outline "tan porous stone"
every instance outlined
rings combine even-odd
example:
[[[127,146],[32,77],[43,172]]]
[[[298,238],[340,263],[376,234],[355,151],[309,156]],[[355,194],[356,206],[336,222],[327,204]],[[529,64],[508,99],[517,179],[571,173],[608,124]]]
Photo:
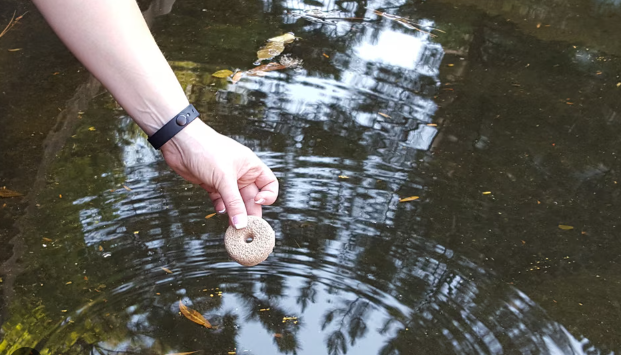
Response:
[[[275,245],[275,233],[269,224],[261,218],[253,216],[248,216],[248,224],[246,228],[238,230],[231,226],[226,231],[224,240],[226,250],[231,258],[242,265],[247,266],[254,266],[264,261],[272,252]],[[252,238],[252,242],[247,242],[247,238]]]

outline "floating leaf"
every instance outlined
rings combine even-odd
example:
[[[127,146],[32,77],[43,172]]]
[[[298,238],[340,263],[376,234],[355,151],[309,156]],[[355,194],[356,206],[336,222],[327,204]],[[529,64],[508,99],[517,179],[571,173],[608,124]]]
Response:
[[[91,131],[95,131],[96,130],[95,127],[89,127],[88,130]]]
[[[339,175],[338,178],[343,179],[349,179],[349,177],[345,175]]]
[[[50,243],[54,241],[53,240],[49,238],[44,237],[44,238],[41,239],[45,242],[46,242]]]
[[[165,355],[188,355],[193,354],[198,352],[199,351],[195,351],[191,352],[187,352],[177,353],[171,353]]]
[[[322,53],[325,58],[329,58],[329,55],[328,55],[324,53]]]
[[[274,37],[267,40],[269,42],[279,42],[287,44],[293,42],[295,39],[296,38],[293,32],[288,32],[290,33],[286,33],[280,36]]]
[[[100,247],[98,248],[101,253],[103,250],[104,250],[102,246],[98,246]]]
[[[436,127],[439,125],[431,123],[430,123],[426,125],[432,127]]]
[[[213,217],[217,214],[215,213],[213,213],[208,215],[204,218],[207,219],[208,219]]]
[[[16,52],[22,50],[22,48],[15,48],[11,49],[8,49],[9,52]]]
[[[6,198],[17,197],[24,196],[20,193],[15,191],[9,190],[5,188],[1,188],[3,189],[0,189],[0,197],[2,198]]]
[[[128,191],[132,191],[131,188],[130,188],[125,185],[123,185],[123,188]]]
[[[392,117],[384,113],[380,112],[378,112],[379,115],[387,118],[391,118]]]
[[[491,194],[491,191],[486,191],[481,193],[484,195],[487,195]]]
[[[573,226],[567,225],[559,225],[558,227],[563,230],[573,230],[574,228]]]
[[[238,71],[233,75],[232,80],[233,83],[237,83],[240,80],[244,73],[243,71]]]
[[[280,54],[281,54],[284,49],[286,44],[293,42],[295,40],[295,36],[292,32],[268,39],[268,43],[257,51],[257,56],[259,61],[271,59]]]
[[[212,328],[211,324],[199,313],[196,311],[187,307],[180,301],[179,302],[179,307],[181,312],[185,317],[193,322],[206,327],[207,328]]]
[[[399,202],[407,202],[417,200],[419,199],[419,196],[410,196],[412,197],[408,197],[400,199]]]
[[[224,78],[228,77],[234,73],[230,70],[224,69],[225,70],[220,70],[212,74],[212,76],[219,78]]]
[[[173,274],[174,273],[170,270],[166,268],[162,267],[160,268],[165,271],[165,272],[169,274]]]

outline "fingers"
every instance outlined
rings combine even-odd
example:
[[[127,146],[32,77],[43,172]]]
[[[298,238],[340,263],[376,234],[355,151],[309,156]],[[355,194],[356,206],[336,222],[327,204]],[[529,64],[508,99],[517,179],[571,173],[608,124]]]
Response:
[[[261,205],[269,205],[273,204],[276,200],[278,195],[279,187],[278,181],[275,176],[273,172],[264,164],[262,164],[262,169],[260,174],[257,178],[255,184],[260,190],[254,198],[255,203]]]
[[[222,214],[226,212],[226,208],[221,196],[220,193],[216,192],[211,188],[210,188],[204,184],[200,184],[201,187],[206,190],[209,194],[209,196],[217,213]]]
[[[219,187],[219,191],[229,216],[230,224],[234,226],[237,229],[241,229],[247,227],[247,213],[245,203],[241,196],[237,183],[237,179],[234,177],[228,177],[222,180],[222,186]]]
[[[247,213],[250,215],[260,217],[262,216],[262,205],[255,203],[255,197],[259,191],[258,187],[254,184],[250,184],[240,190],[241,196],[245,203]]]

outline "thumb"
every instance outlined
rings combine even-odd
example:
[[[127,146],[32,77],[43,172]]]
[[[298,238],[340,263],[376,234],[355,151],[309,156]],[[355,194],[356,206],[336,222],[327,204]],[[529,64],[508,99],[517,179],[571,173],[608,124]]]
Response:
[[[237,229],[242,229],[246,227],[248,221],[246,208],[242,198],[235,178],[226,178],[218,191],[226,207],[227,213],[229,216],[231,226],[232,225]]]

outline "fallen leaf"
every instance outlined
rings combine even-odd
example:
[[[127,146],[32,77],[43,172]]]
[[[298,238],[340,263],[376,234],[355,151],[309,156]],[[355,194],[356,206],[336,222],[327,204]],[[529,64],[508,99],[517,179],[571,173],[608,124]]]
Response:
[[[54,241],[53,240],[49,238],[44,237],[41,239],[45,242],[46,242],[50,243]]]
[[[185,317],[193,322],[206,327],[207,328],[212,328],[211,324],[199,313],[196,311],[187,307],[180,301],[179,302],[179,307],[181,312]]]
[[[212,76],[219,78],[224,78],[228,77],[234,73],[230,70],[224,69],[225,70],[220,70],[212,74]]]
[[[83,279],[85,280],[83,281],[88,281],[88,277],[86,276],[85,275]]]
[[[235,84],[236,83],[240,80],[244,73],[243,71],[239,71],[235,73],[232,78],[232,82]]]
[[[160,268],[165,271],[165,272],[169,274],[173,274],[174,273],[170,270],[166,268],[162,267]]]
[[[96,130],[95,127],[89,127],[88,130],[91,131],[95,131]]]
[[[417,200],[419,199],[419,196],[412,196],[410,197],[402,198],[398,201],[401,202],[407,202]]]
[[[558,227],[563,230],[573,230],[574,228],[573,226],[565,225],[559,225]]]
[[[17,197],[24,196],[20,193],[15,191],[9,190],[5,188],[1,188],[3,189],[0,189],[0,197],[5,198]]]
[[[258,310],[261,312],[268,311],[271,309],[269,308],[266,308]]]
[[[617,87],[621,87],[621,82],[620,82],[616,84]]]
[[[491,191],[486,191],[481,193],[484,195],[487,195],[491,194]]]
[[[61,310],[62,313],[66,313],[68,311],[66,310]]]
[[[16,52],[22,50],[22,48],[15,48],[11,49],[8,49],[9,52]]]
[[[281,338],[284,336],[282,334],[278,333],[274,334],[274,337],[277,338]]]
[[[66,283],[66,285],[70,285],[73,283],[70,281]]]
[[[140,233],[139,231],[134,231],[133,234],[136,235]]]
[[[279,42],[287,44],[293,42],[295,39],[296,38],[293,32],[288,32],[290,33],[286,33],[280,36],[274,37],[267,40],[269,42]]]
[[[123,188],[128,191],[132,191],[130,188],[125,185],[123,185]]]
[[[449,64],[446,66],[451,67],[455,66],[453,65],[455,64]]]
[[[263,76],[267,75],[267,72],[284,69],[287,68],[287,67],[279,63],[274,62],[270,62],[270,63],[256,67],[247,71],[246,74],[252,76]]]
[[[338,178],[345,179],[349,179],[349,177],[345,175],[339,175]]]
[[[104,250],[102,246],[98,246],[100,247],[98,248],[101,253],[103,250]]]
[[[329,55],[325,54],[324,52],[323,55],[325,58],[329,58]]]
[[[208,219],[213,217],[217,214],[215,213],[213,213],[208,215],[204,218],[207,219]]]
[[[62,194],[59,194],[59,198],[63,199],[62,198]]]
[[[378,112],[379,115],[387,118],[391,118],[392,117],[384,113],[380,112]]]
[[[284,51],[285,43],[283,42],[269,42],[269,43],[257,51],[257,56],[259,61],[272,59],[282,53],[283,49]]]
[[[174,353],[170,353],[165,355],[188,355],[193,354],[199,351],[192,351],[194,352],[190,352]]]
[[[61,73],[59,72],[54,72],[53,75],[57,75]]]
[[[439,125],[431,123],[426,125],[432,127],[436,127]]]

